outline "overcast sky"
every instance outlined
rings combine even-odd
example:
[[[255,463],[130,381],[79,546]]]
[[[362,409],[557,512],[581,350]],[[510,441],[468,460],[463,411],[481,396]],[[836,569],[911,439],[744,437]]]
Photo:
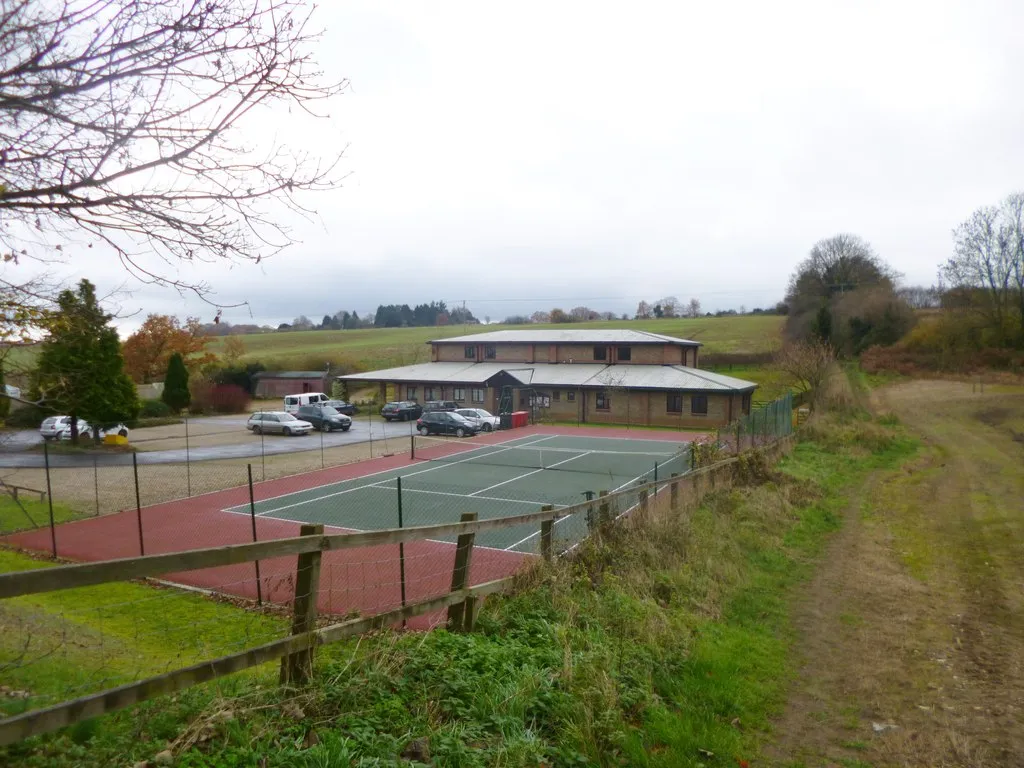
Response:
[[[252,310],[227,310],[228,321],[278,324],[302,313],[316,318],[341,309],[372,311],[378,303],[463,300],[480,318],[577,305],[633,313],[640,298],[698,297],[706,309],[764,306],[781,299],[788,276],[816,240],[842,231],[860,234],[911,283],[932,283],[951,246],[950,230],[974,209],[1024,187],[1024,2],[1003,2],[830,2],[438,3],[335,1],[323,3],[316,18],[326,30],[318,56],[330,79],[349,78],[352,87],[330,107],[331,119],[313,132],[294,131],[286,114],[273,122],[279,137],[332,152],[345,145],[344,188],[315,197],[319,220],[294,222],[298,245],[258,267],[206,268],[200,273],[224,303],[247,300]],[[164,290],[141,288],[123,301],[124,310],[142,310],[125,329],[151,311],[212,316],[211,308]],[[109,289],[117,281],[117,270],[92,254],[74,268]]]

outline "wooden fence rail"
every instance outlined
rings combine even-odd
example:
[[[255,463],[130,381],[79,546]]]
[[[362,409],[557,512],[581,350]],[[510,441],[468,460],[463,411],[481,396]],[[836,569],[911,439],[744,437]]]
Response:
[[[308,680],[315,647],[421,615],[448,608],[449,628],[459,631],[472,629],[483,596],[504,590],[515,582],[515,575],[468,588],[468,576],[475,533],[526,524],[539,524],[542,557],[552,558],[552,522],[578,513],[608,523],[610,506],[616,499],[629,498],[646,511],[650,498],[664,488],[684,481],[698,484],[702,475],[718,472],[737,460],[730,458],[710,466],[644,484],[560,509],[545,507],[536,512],[513,517],[479,520],[470,512],[458,523],[363,532],[324,535],[322,526],[304,526],[299,537],[171,553],[0,574],[0,599],[121,581],[292,555],[297,556],[297,576],[293,607],[292,635],[279,640],[122,686],[0,720],[0,746],[40,734],[277,659],[282,661],[281,681],[291,684]],[[324,552],[453,536],[459,536],[451,589],[446,595],[414,602],[390,611],[315,629],[320,556]],[[673,506],[678,503],[678,487],[672,493]]]

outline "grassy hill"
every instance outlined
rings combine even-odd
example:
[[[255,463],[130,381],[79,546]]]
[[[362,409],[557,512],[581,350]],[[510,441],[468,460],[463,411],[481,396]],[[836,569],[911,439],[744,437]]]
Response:
[[[518,328],[599,329],[624,328],[649,331],[702,341],[704,354],[767,352],[779,343],[784,317],[768,315],[749,315],[712,318],[630,321],[605,321],[553,326],[538,325],[520,326],[494,325],[352,330],[346,331],[291,331],[242,336],[246,349],[245,360],[261,362],[271,369],[318,370],[330,361],[334,367],[356,370],[372,370],[429,360],[428,340],[446,337]],[[219,336],[211,345],[211,352],[220,353],[225,338]]]

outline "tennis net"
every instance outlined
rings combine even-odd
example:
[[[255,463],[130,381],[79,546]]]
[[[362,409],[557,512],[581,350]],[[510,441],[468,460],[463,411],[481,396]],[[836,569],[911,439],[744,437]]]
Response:
[[[651,480],[669,477],[672,473],[683,474],[689,469],[688,447],[666,452],[591,450],[585,449],[532,446],[484,445],[454,438],[413,436],[412,456],[416,460],[457,464],[475,464],[598,474],[621,478]]]

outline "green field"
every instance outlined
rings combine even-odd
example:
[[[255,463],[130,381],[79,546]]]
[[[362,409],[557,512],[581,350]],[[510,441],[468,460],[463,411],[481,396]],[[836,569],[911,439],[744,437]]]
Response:
[[[748,315],[712,318],[629,321],[606,321],[560,325],[534,325],[522,326],[488,325],[372,329],[341,331],[301,331],[246,335],[242,337],[246,347],[245,361],[258,361],[272,369],[320,369],[326,362],[361,370],[370,370],[429,361],[429,340],[453,336],[511,329],[619,329],[642,330],[697,340],[704,344],[702,353],[752,353],[769,351],[779,344],[784,317],[771,315]],[[209,348],[215,353],[221,353],[224,337],[217,337]]]

